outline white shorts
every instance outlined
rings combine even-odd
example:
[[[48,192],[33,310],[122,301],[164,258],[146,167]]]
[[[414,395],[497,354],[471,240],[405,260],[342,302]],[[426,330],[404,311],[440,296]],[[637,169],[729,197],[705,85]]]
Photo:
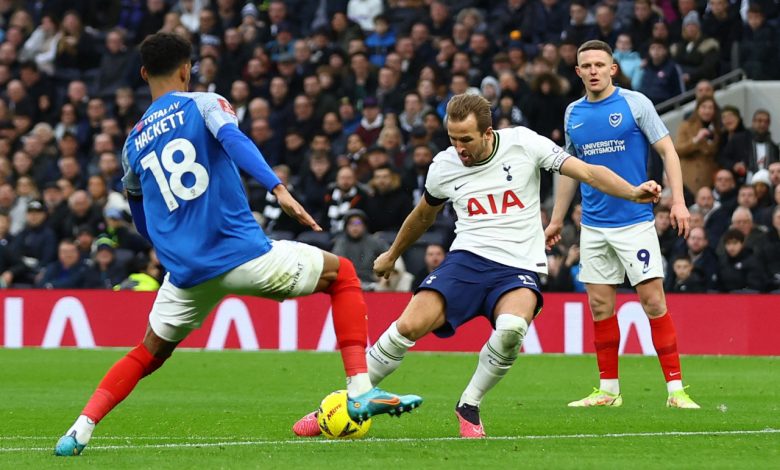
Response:
[[[315,289],[323,269],[324,258],[321,250],[312,246],[297,242],[282,240],[272,242],[272,249],[265,254],[249,261],[221,275],[190,288],[179,288],[170,283],[168,274],[159,290],[149,317],[149,322],[153,331],[162,339],[172,342],[182,341],[191,331],[200,327],[203,321],[224,296],[229,294],[257,296],[280,301],[289,298],[310,294]]]
[[[593,284],[616,285],[622,284],[627,275],[632,286],[648,279],[664,277],[662,256],[653,220],[628,226],[609,228],[592,227],[583,225],[580,238],[580,263],[579,282]]]

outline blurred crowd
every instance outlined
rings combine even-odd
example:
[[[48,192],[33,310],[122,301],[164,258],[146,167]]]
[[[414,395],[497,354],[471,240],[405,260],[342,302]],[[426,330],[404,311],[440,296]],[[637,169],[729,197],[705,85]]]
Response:
[[[370,271],[374,257],[385,249],[422,193],[428,167],[436,153],[449,145],[444,125],[446,104],[454,93],[480,93],[493,103],[494,128],[524,125],[562,145],[564,109],[584,93],[574,69],[578,44],[596,38],[612,44],[620,70],[615,83],[641,91],[657,104],[695,87],[698,101],[695,110],[676,135],[695,227],[687,242],[676,238],[669,227],[667,201],[657,205],[656,225],[668,260],[668,282],[672,291],[772,291],[780,288],[780,216],[775,208],[780,200],[778,150],[769,133],[770,111],[743,118],[738,108],[717,106],[709,81],[738,66],[754,79],[779,79],[778,8],[776,1],[472,0],[145,0],[0,0],[0,285],[6,287],[156,289],[164,272],[149,244],[134,231],[122,190],[120,154],[125,136],[152,100],[139,74],[138,44],[149,34],[162,30],[189,37],[194,46],[191,90],[217,92],[230,100],[243,129],[284,183],[326,230],[323,234],[306,231],[283,213],[273,196],[245,175],[246,192],[258,222],[273,239],[299,239],[352,258],[367,290],[409,290],[440,263],[454,235],[453,211],[445,209],[431,230],[400,260],[390,280],[377,280]],[[551,274],[545,280],[547,290],[577,290],[579,216],[574,209],[563,245],[550,252]],[[552,175],[543,174],[541,197],[548,209],[552,201]]]

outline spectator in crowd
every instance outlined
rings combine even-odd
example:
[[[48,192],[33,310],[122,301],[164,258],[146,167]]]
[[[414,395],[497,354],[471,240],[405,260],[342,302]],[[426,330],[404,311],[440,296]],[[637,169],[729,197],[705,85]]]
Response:
[[[261,198],[257,198],[256,202],[250,199],[250,209],[261,213],[265,221],[263,227],[266,233],[272,237],[276,234],[283,232],[293,235],[297,235],[306,228],[283,211],[276,198],[271,191],[266,190]],[[292,194],[299,200],[296,189],[290,182],[291,174],[290,168],[285,165],[277,165],[273,167],[273,171],[287,189]]]
[[[40,287],[48,289],[72,289],[83,288],[87,269],[87,267],[80,255],[76,245],[72,240],[64,239],[58,244],[58,255],[57,260],[49,264],[39,275],[39,279],[36,280],[36,287]]]
[[[373,19],[373,32],[366,37],[365,44],[368,50],[370,62],[376,67],[380,67],[384,66],[386,57],[389,52],[394,49],[396,42],[396,33],[391,29],[387,16],[382,14],[377,14]]]
[[[699,212],[702,216],[705,223],[711,211],[720,207],[720,202],[715,201],[712,189],[707,186],[703,186],[696,192],[695,203],[688,209]]]
[[[434,156],[433,151],[430,146],[423,144],[414,146],[412,150],[412,163],[411,167],[406,169],[402,179],[402,183],[404,190],[412,196],[413,204],[417,204],[425,189],[425,182],[429,168]]]
[[[95,68],[98,64],[99,56],[94,45],[95,39],[85,31],[80,14],[73,10],[69,10],[63,17],[61,25],[61,36],[57,46],[54,62],[57,74],[66,79],[72,79],[80,76],[81,72]]]
[[[95,95],[104,99],[108,99],[114,96],[117,90],[121,87],[127,84],[127,78],[130,71],[129,69],[135,58],[134,52],[126,47],[125,42],[125,36],[123,31],[119,29],[113,29],[107,33],[105,41],[105,51],[102,55],[95,84]]]
[[[54,61],[61,35],[59,22],[54,14],[49,13],[42,15],[40,24],[27,39],[19,53],[20,62],[33,61],[41,71],[52,77],[55,72]]]
[[[30,202],[27,207],[25,228],[15,236],[11,245],[11,249],[19,258],[19,262],[6,272],[3,276],[7,285],[22,286],[33,286],[36,278],[43,268],[55,260],[57,256],[57,236],[48,226],[46,222],[47,214],[45,206],[41,201],[36,200]]]
[[[586,4],[584,0],[573,0],[569,5],[569,13],[570,23],[563,31],[561,37],[562,39],[571,41],[577,44],[581,44],[592,39],[597,39],[598,34],[598,30],[594,23],[588,21],[589,12]]]
[[[164,273],[153,249],[148,256],[146,253],[137,253],[129,262],[131,274],[120,283],[114,286],[112,290],[153,291],[159,290]]]
[[[7,288],[12,283],[13,278],[10,270],[19,263],[18,256],[11,248],[11,244],[13,240],[13,236],[9,234],[10,222],[9,217],[5,214],[0,214],[0,288]]]
[[[615,50],[618,37],[621,30],[621,26],[619,22],[617,22],[614,8],[606,2],[597,3],[595,10],[595,21],[597,29],[597,34],[595,38],[608,44]]]
[[[18,198],[15,190],[10,183],[0,184],[0,213],[9,216],[10,220],[10,227],[9,231],[11,235],[17,235],[25,228],[25,218],[28,207],[22,200]]]
[[[77,229],[77,235],[73,241],[78,249],[80,258],[85,261],[89,262],[92,252],[93,244],[95,241],[95,235],[89,226],[82,226]]]
[[[764,290],[775,294],[780,293],[780,205],[776,205],[773,209],[772,214],[772,222],[765,242],[756,248],[756,260],[758,265],[760,278],[764,280]],[[776,188],[776,194],[780,192]]]
[[[574,289],[571,269],[573,265],[579,262],[579,247],[575,245],[567,250],[565,255],[558,246],[552,247],[547,253],[547,258],[548,272],[547,276],[541,276],[542,287],[544,291],[555,292],[570,292]]]
[[[623,32],[617,36],[615,48],[613,52],[614,59],[618,63],[623,74],[630,79],[633,89],[638,89],[642,82],[643,73],[642,66],[642,59],[639,53],[634,50],[632,42],[632,38],[630,34]]]
[[[94,289],[109,289],[118,284],[127,277],[127,273],[125,269],[117,260],[115,254],[115,246],[112,240],[104,238],[99,238],[95,243],[94,252],[92,256],[92,261],[86,271],[84,281],[84,287]]]
[[[730,229],[724,235],[724,252],[719,254],[719,291],[724,292],[734,292],[751,293],[761,291],[763,285],[760,269],[757,265],[752,249],[745,246],[745,234],[738,229]]]
[[[650,39],[652,35],[653,24],[659,22],[659,17],[657,13],[653,11],[651,1],[649,0],[636,0],[634,4],[633,18],[627,30],[631,32],[633,46],[635,50],[640,50],[645,49],[645,45]]]
[[[672,272],[667,275],[665,286],[666,292],[685,293],[700,293],[706,291],[705,282],[700,273],[695,269],[691,260],[687,255],[678,255],[672,262]]]
[[[408,193],[402,189],[400,176],[389,164],[381,167],[374,169],[372,178],[369,184],[373,191],[373,195],[369,196],[365,206],[368,219],[369,228],[371,232],[384,231],[398,231],[409,212],[413,209],[412,200]]]
[[[645,65],[641,70],[641,78],[638,90],[647,96],[654,104],[658,104],[676,96],[684,92],[685,88],[682,78],[682,73],[679,66],[669,56],[669,51],[667,45],[663,41],[657,40],[652,40],[649,47],[649,59]]]
[[[313,152],[310,158],[308,166],[301,176],[299,182],[301,202],[305,208],[320,225],[324,225],[327,215],[327,209],[326,198],[329,193],[329,187],[335,180],[336,171],[332,164],[328,155],[322,152]]]
[[[731,105],[727,105],[721,108],[720,117],[722,125],[719,154],[718,152],[718,162],[721,167],[737,171],[734,167],[734,162],[730,161],[728,154],[725,150],[731,140],[736,136],[743,136],[747,131],[744,125],[739,108]]]
[[[531,83],[532,92],[528,100],[526,116],[530,127],[540,134],[551,139],[559,145],[563,145],[563,118],[567,103],[562,95],[560,80],[552,72],[536,76]],[[516,121],[516,116],[509,122]]]
[[[378,99],[368,95],[363,101],[363,116],[357,129],[356,132],[362,139],[365,145],[369,147],[376,142],[383,127],[384,121],[384,117],[379,107]]]
[[[728,230],[735,229],[743,233],[743,238],[742,242],[744,246],[754,252],[756,247],[761,245],[765,242],[767,235],[767,228],[755,224],[750,208],[739,205],[733,212],[731,218],[731,225]],[[726,240],[724,235],[716,249],[716,253],[720,255],[724,250]]]
[[[677,235],[676,230],[671,227],[670,208],[659,204],[654,211],[654,220],[655,228],[659,241],[661,253],[665,259],[669,259],[677,239]]]
[[[352,261],[362,285],[363,290],[374,290],[378,279],[373,271],[373,263],[377,256],[387,249],[387,244],[381,239],[369,233],[367,226],[368,220],[365,212],[359,209],[350,209],[344,213],[343,222],[344,230],[336,238],[332,252],[338,256],[342,256]]]
[[[740,64],[750,78],[759,80],[776,79],[780,76],[778,62],[777,30],[769,25],[766,21],[766,16],[761,5],[752,3],[748,8],[746,25],[744,27],[739,50]]]
[[[113,207],[108,207],[105,211],[105,229],[96,233],[103,233],[105,237],[111,239],[117,249],[125,250],[134,254],[143,253],[148,253],[151,247],[147,240],[129,227],[127,217],[127,213],[120,209]]]
[[[732,170],[742,183],[754,173],[762,169],[767,169],[771,163],[780,161],[780,153],[777,146],[773,141],[770,131],[771,117],[770,112],[762,108],[754,112],[751,131],[735,135],[724,148],[721,157],[721,165],[725,168]]]
[[[335,234],[344,230],[344,215],[351,209],[364,209],[368,196],[366,191],[359,185],[354,171],[349,165],[338,169],[336,176],[335,182],[331,184],[325,197],[327,219],[325,221],[325,227],[329,228],[331,233]]]
[[[446,250],[441,244],[435,243],[429,243],[426,248],[424,258],[424,268],[416,274],[412,284],[414,289],[415,288],[423,283],[430,273],[440,266],[444,259],[446,254]]]
[[[79,226],[83,225],[87,225],[92,228],[94,233],[101,233],[106,227],[100,208],[94,205],[88,193],[84,190],[79,189],[72,193],[68,198],[69,213],[63,221],[61,231],[58,235],[63,238],[72,238],[76,236],[76,232]]]
[[[712,178],[717,168],[716,158],[720,137],[720,125],[717,112],[717,104],[713,98],[704,98],[696,103],[696,107],[693,114],[679,126],[675,146],[680,157],[684,183],[687,189],[695,193],[701,186],[711,186]]]
[[[773,187],[776,188],[780,185],[780,161],[777,162],[769,163],[768,170],[770,181]]]
[[[736,8],[731,8],[728,0],[708,0],[708,11],[706,11],[702,19],[702,31],[704,35],[713,38],[718,41],[720,48],[720,63],[719,74],[727,73],[731,68],[731,55],[734,44],[740,40],[742,33],[742,26],[740,18]]]
[[[539,44],[559,40],[568,20],[568,13],[564,3],[557,0],[541,0],[534,3],[533,35],[533,44]]]
[[[757,222],[762,225],[769,225],[769,219],[767,219],[767,224],[760,221],[760,214],[770,206],[774,204],[773,199],[772,188],[768,170],[762,169],[753,174],[747,186],[753,188],[755,195],[756,203],[753,209],[753,212]]]
[[[686,256],[693,263],[693,267],[702,277],[706,290],[712,290],[717,289],[718,269],[718,259],[716,253],[710,246],[707,238],[706,233],[702,227],[696,227],[691,229],[689,236],[685,242],[685,248],[679,252],[676,256]]]
[[[682,40],[671,46],[672,59],[680,65],[683,71],[683,80],[687,88],[692,88],[700,79],[713,79],[717,77],[720,61],[720,46],[716,40],[706,36],[702,33],[699,15],[696,11],[690,11],[684,18],[682,24]]]

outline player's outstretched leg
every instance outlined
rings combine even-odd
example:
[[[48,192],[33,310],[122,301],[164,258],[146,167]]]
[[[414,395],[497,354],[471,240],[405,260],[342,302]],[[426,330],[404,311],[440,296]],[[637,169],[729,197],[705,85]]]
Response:
[[[480,418],[479,409],[481,401],[487,392],[495,386],[507,373],[517,358],[519,349],[529,326],[527,321],[522,317],[510,314],[499,314],[495,322],[495,329],[479,353],[479,361],[475,372],[463,393],[456,407],[455,412],[459,422],[460,436],[466,438],[480,438],[486,435]]]
[[[422,399],[415,395],[399,395],[373,387],[382,378],[391,372],[394,368],[384,373],[371,373],[366,362],[371,353],[366,353],[367,327],[367,309],[364,299],[362,289],[353,264],[347,258],[339,257],[339,262],[337,278],[325,291],[331,295],[334,327],[347,377],[348,409],[351,418],[357,421],[362,421],[378,414],[388,414],[396,416],[413,410],[421,405]],[[298,420],[292,428],[296,435],[304,437],[313,437],[321,434],[317,422],[317,412],[313,411]],[[409,346],[402,352],[415,344],[407,339]],[[375,384],[372,379],[380,376]]]
[[[111,367],[102,380],[78,418],[68,431],[58,441],[55,448],[55,456],[75,456],[81,453],[90,440],[95,427],[110,411],[129,395],[139,381],[159,368],[170,354],[165,357],[155,357],[142,342]]]
[[[699,405],[688,396],[682,382],[680,360],[677,345],[676,332],[673,321],[668,311],[664,315],[650,319],[651,334],[653,342],[667,385],[668,397],[666,403],[667,407],[687,409],[700,409]]]
[[[611,406],[616,407],[621,406],[623,401],[620,393],[618,377],[618,356],[620,341],[620,331],[617,316],[613,315],[606,319],[594,322],[594,341],[600,377],[600,387],[584,398],[568,403],[569,407]]]

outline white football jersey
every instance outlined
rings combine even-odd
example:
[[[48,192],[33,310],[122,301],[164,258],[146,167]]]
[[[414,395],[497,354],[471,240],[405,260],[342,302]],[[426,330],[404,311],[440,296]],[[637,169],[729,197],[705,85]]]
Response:
[[[545,274],[547,270],[545,243],[540,211],[540,168],[558,172],[562,164],[569,156],[563,149],[550,140],[522,126],[494,131],[495,143],[493,152],[488,159],[471,167],[464,166],[452,146],[436,155],[427,175],[426,191],[437,199],[450,199],[458,217],[455,230],[456,236],[450,250],[465,250],[502,264]]]

